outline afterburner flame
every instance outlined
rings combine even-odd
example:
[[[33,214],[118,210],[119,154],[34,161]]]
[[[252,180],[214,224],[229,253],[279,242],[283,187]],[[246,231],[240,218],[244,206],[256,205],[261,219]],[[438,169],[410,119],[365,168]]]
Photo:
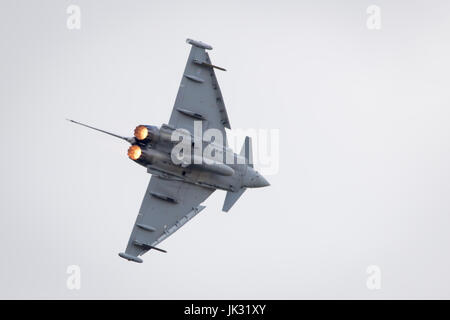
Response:
[[[146,126],[140,125],[135,128],[134,135],[138,140],[143,140],[147,138],[148,136],[148,130]]]
[[[135,160],[139,159],[142,153],[142,151],[140,147],[136,145],[132,145],[128,150],[128,155],[130,159]]]

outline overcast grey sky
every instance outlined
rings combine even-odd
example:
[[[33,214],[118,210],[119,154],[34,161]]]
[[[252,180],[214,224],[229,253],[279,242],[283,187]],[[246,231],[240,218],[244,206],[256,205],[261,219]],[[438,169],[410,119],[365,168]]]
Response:
[[[22,1],[2,0],[0,6],[0,139],[3,153],[0,162],[0,243],[0,298],[149,298],[153,299],[230,298],[263,299],[306,298],[450,298],[450,200],[450,92],[449,88],[450,26],[448,1],[197,1]],[[228,214],[220,211],[226,194],[217,191],[205,203],[207,208],[178,232],[160,245],[169,253],[152,252],[144,256],[144,264],[129,263],[116,255],[124,250],[150,175],[126,157],[127,143],[68,123],[64,118],[71,118],[128,136],[138,124],[167,124],[190,47],[184,42],[187,37],[210,43],[214,48],[210,53],[212,62],[229,70],[217,74],[233,129],[280,129],[279,172],[268,177],[272,187],[247,191]],[[72,4],[81,7],[81,30],[68,30],[66,8]],[[66,285],[68,265],[81,267],[81,290],[69,290]],[[366,8],[376,4],[381,10],[381,30],[368,30]],[[381,289],[368,290],[366,268],[374,264],[381,269]]]

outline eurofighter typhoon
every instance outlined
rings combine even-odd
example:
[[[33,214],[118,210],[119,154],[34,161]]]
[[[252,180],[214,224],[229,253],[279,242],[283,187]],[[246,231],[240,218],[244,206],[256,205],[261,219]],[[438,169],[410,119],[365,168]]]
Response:
[[[68,121],[102,132],[129,142],[128,157],[136,163],[145,167],[148,173],[152,175],[125,251],[118,255],[130,261],[142,263],[140,256],[152,249],[163,252],[167,252],[158,247],[159,243],[172,234],[206,207],[201,205],[216,189],[227,191],[222,210],[226,212],[231,208],[247,188],[255,188],[269,186],[268,181],[253,168],[251,139],[246,137],[240,154],[235,153],[227,146],[225,128],[230,129],[230,124],[220,89],[213,69],[226,70],[213,65],[206,50],[212,50],[211,46],[199,41],[187,39],[187,43],[192,46],[171,115],[168,124],[163,124],[160,128],[150,125],[140,125],[135,128],[133,137],[125,137],[92,127],[73,120]]]

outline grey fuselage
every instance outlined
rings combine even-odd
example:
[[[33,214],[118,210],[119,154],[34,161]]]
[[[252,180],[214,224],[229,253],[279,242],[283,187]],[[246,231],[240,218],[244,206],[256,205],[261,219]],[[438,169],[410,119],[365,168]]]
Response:
[[[166,125],[164,125],[159,128],[152,126],[147,126],[149,133],[148,138],[140,141],[134,137],[129,142],[133,145],[138,145],[143,154],[137,159],[133,161],[147,168],[148,173],[155,174],[164,179],[178,180],[208,188],[225,190],[234,192],[244,187],[262,187],[268,185],[267,181],[251,166],[243,155],[235,153],[225,145],[214,145],[214,143],[195,138],[190,136],[196,143],[192,143],[191,155],[193,160],[197,152],[203,155],[202,160],[185,164],[174,163],[172,160],[172,151],[174,146],[179,141],[172,141],[172,133],[174,129]],[[218,154],[214,156],[214,160],[202,151],[209,145],[213,147]],[[203,148],[199,151],[198,149],[199,145]]]

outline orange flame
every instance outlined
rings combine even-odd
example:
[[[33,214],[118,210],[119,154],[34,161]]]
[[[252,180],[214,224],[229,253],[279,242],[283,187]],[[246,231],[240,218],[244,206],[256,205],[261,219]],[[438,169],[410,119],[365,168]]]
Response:
[[[128,155],[130,159],[135,160],[139,159],[142,153],[142,151],[140,147],[136,145],[132,145],[128,150]]]
[[[137,126],[134,131],[134,136],[139,140],[143,140],[147,138],[148,136],[148,130],[146,126],[140,125],[141,126]]]

